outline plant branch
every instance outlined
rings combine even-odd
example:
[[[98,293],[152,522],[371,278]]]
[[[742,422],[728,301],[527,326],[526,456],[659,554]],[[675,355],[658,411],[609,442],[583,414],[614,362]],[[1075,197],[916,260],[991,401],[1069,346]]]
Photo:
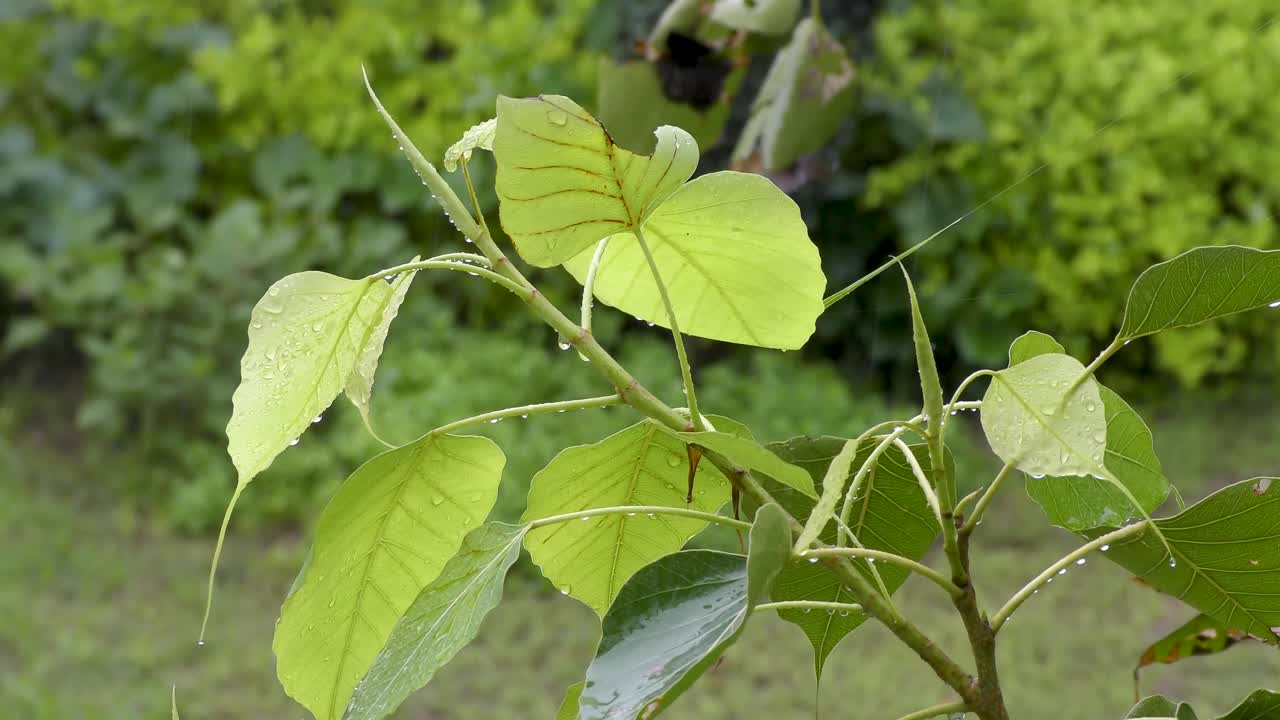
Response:
[[[1069,398],[1074,391],[1086,380],[1091,377],[1101,365],[1125,346],[1126,342],[1121,340],[1117,337],[1112,343],[1105,348],[1085,369],[1081,375],[1067,390],[1064,396]]]
[[[815,609],[822,609],[830,611],[853,612],[863,612],[863,607],[857,604],[822,601],[815,601],[797,600],[795,601],[782,601],[763,603],[755,606],[754,611],[796,609],[801,609],[807,611]]]
[[[444,260],[429,260],[406,263],[389,268],[369,276],[365,280],[372,280],[381,277],[392,276],[400,273],[428,269],[436,269],[463,272],[474,276],[478,276],[500,285],[520,297],[525,297],[526,290],[508,279],[484,267],[473,265],[461,259],[457,260],[448,259]],[[468,255],[463,252],[455,255]]]
[[[1071,552],[1050,566],[1011,597],[993,617],[991,622],[993,631],[998,631],[1021,604],[1062,570],[1089,554],[1113,543],[1144,533],[1148,528],[1151,522],[1144,520],[1101,536]]]
[[[883,439],[873,450],[855,474],[846,494],[839,518],[841,526],[847,531],[854,500],[861,488],[862,483],[870,468],[875,466],[881,456],[893,442],[905,432],[906,426],[897,428]],[[842,545],[842,537],[838,532],[837,539],[837,545]],[[848,533],[851,538],[852,533]]]
[[[876,560],[899,566],[921,575],[935,583],[949,594],[955,596],[963,595],[963,590],[953,583],[942,574],[923,564],[905,557],[891,553],[867,548],[816,548],[801,553],[801,557],[858,557]]]
[[[554,515],[536,519],[528,523],[529,530],[576,519],[585,519],[597,516],[623,514],[634,516],[642,513],[651,516],[659,514],[693,518],[744,530],[751,530],[751,524],[746,522],[711,513],[691,509],[665,506],[631,505],[596,508]]]
[[[662,278],[653,255],[645,239],[641,228],[638,224],[632,231],[646,259],[664,305],[676,349],[691,418],[696,430],[702,430],[704,426],[698,407],[690,366],[675,311],[665,283]]]
[[[580,325],[587,332],[591,332],[592,314],[595,282],[598,270],[609,241],[608,237],[600,240],[592,257],[583,284],[583,292],[581,304],[581,318]]]
[[[442,435],[467,426],[484,423],[495,423],[505,418],[518,417],[526,417],[537,414],[562,413],[571,410],[602,408],[622,404],[623,400],[619,394],[612,395],[511,407],[465,418],[442,425],[430,431],[428,435]]]
[[[961,529],[961,534],[970,534],[981,520],[986,509],[1007,477],[1013,474],[1015,463],[1006,463],[999,472],[978,500],[972,512]]]
[[[962,702],[953,702],[932,706],[903,716],[898,720],[924,720],[937,717],[946,716],[950,716],[957,713],[964,713],[968,711],[968,706]]]

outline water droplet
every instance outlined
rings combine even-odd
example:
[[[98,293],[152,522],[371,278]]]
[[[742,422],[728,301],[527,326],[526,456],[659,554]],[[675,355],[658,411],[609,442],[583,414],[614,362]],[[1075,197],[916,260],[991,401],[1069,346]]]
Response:
[[[811,608],[806,607],[801,611],[806,614],[807,614],[811,612]]]
[[[1106,439],[1106,433],[1101,431],[1094,434],[1094,441],[1100,443],[1104,443]]]
[[[547,117],[548,121],[557,126],[563,126],[567,124],[567,115],[562,111],[554,109],[547,112]]]
[[[1259,561],[1255,559],[1251,559],[1247,562],[1252,566],[1257,566],[1259,565]]]
[[[200,639],[196,642],[197,646],[202,647],[206,644],[205,640],[201,639]]]
[[[1106,552],[1110,549],[1110,545],[1108,544],[1103,544],[1100,549],[1102,552]]]
[[[818,558],[814,557],[810,557],[812,558],[808,558],[808,562],[812,564],[814,564],[818,562]]]
[[[828,615],[834,615],[835,611],[834,609],[828,609],[827,612]]]
[[[666,461],[669,467],[679,467],[680,461],[676,456],[672,455],[673,456],[668,456]]]
[[[312,423],[315,424],[320,423],[323,419],[323,415],[319,415],[314,418],[313,417]]]
[[[562,413],[566,412],[566,409],[561,409],[557,410],[557,413]]]
[[[500,422],[502,418],[493,418],[488,421],[489,424],[496,424]]]
[[[585,522],[591,520],[591,517],[589,516],[584,516],[580,519]]]
[[[1169,562],[1169,567],[1171,568],[1175,568],[1177,563],[1176,564],[1176,559],[1171,558]]]
[[[1129,344],[1130,344],[1131,340],[1125,340],[1123,344],[1126,346]]]
[[[1061,576],[1066,574],[1065,573],[1067,572],[1065,568],[1063,568],[1058,571],[1057,575]]]
[[[1049,406],[1045,406],[1042,410],[1043,414],[1047,416],[1053,416],[1056,412],[1056,407],[1051,405]]]
[[[1086,560],[1085,558],[1081,558],[1076,561],[1077,566],[1078,565],[1082,565],[1086,564]]]
[[[647,513],[647,518],[652,519],[656,519],[656,515],[653,513]]]
[[[295,446],[300,442],[300,438],[294,438],[294,439],[290,441],[289,445],[291,446]]]
[[[268,296],[274,297],[278,296],[280,291],[278,287],[272,287],[268,290]]]
[[[584,362],[591,362],[589,358],[585,355],[579,351],[578,355],[580,359]]]
[[[431,498],[431,502],[433,506],[438,506],[442,504],[444,500],[443,496],[437,494]]]
[[[526,419],[530,416],[527,414],[523,414],[519,417],[522,419]]]
[[[393,281],[394,277],[394,275],[385,275],[383,279],[388,282],[389,282]]]
[[[263,327],[262,323],[258,321],[254,321],[251,326],[255,329],[260,329]]]
[[[1280,301],[1276,301],[1269,304],[1268,307],[1273,309],[1278,308],[1280,308]]]
[[[562,595],[569,595],[571,591],[571,586],[569,585],[561,587],[560,591]]]
[[[1053,582],[1053,578],[1051,577],[1047,579],[1046,584],[1050,584]]]
[[[841,610],[840,612],[840,616],[843,617],[848,617],[850,611],[846,610]]]
[[[632,517],[636,516],[637,513],[633,512],[628,512],[627,515],[627,517]]]
[[[331,608],[336,604],[336,596],[332,598],[331,598],[329,602],[328,603],[328,607]]]

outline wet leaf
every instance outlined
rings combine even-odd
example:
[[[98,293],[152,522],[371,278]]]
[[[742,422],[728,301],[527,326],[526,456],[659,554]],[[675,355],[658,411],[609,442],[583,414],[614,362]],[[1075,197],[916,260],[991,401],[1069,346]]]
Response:
[[[398,622],[367,675],[355,690],[345,716],[346,720],[379,720],[389,715],[411,694],[428,683],[435,673],[475,637],[484,618],[500,601],[506,572],[518,557],[525,528],[497,523],[486,523],[467,535],[458,554],[447,563],[436,579],[424,588]]]
[[[1192,326],[1219,317],[1280,303],[1280,250],[1264,251],[1240,246],[1197,247],[1172,259],[1153,266],[1140,275],[1131,289],[1118,339],[1128,340],[1173,328]]]
[[[532,478],[525,521],[564,513],[611,506],[648,505],[688,508],[714,513],[730,499],[728,481],[709,463],[701,463],[696,473],[694,501],[686,504],[687,466],[687,445],[651,421],[643,421],[594,444],[572,447],[561,452]],[[530,531],[526,543],[531,556],[542,572],[562,592],[584,602],[602,617],[625,582],[643,567],[668,554],[678,551],[688,539],[707,526],[707,522],[689,518],[639,513],[635,515],[611,514],[545,526]]]
[[[478,124],[467,130],[459,141],[448,148],[444,156],[443,163],[447,170],[451,172],[456,171],[459,162],[465,163],[470,161],[473,152],[477,149],[492,151],[497,125],[497,119],[493,118]]]
[[[1050,335],[1036,331],[1030,331],[1015,339],[1010,346],[1009,353],[1009,366],[1011,367],[1037,356],[1053,354],[1065,354],[1065,348]]]
[[[342,485],[321,516],[307,564],[283,606],[273,642],[278,674],[286,692],[321,720],[340,719],[357,684],[365,676],[402,614],[456,553],[469,529],[481,524],[495,501],[505,459],[501,450],[487,437],[430,436],[380,455],[360,467]]]
[[[653,717],[671,704],[706,671],[739,636],[754,606],[767,600],[769,587],[790,554],[790,534],[783,511],[773,504],[761,509],[751,531],[748,557],[706,550],[691,550],[669,555],[643,569],[627,582],[603,622],[602,639],[588,671],[580,701],[579,720],[607,720],[617,718]]]

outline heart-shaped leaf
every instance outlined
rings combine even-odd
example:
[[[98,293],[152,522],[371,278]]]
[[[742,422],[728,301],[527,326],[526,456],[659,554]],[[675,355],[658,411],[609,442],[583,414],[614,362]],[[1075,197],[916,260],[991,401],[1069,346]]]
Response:
[[[709,463],[700,463],[696,472],[694,502],[686,503],[688,464],[687,445],[651,421],[643,421],[594,444],[572,447],[561,452],[531,480],[525,521],[566,513],[610,506],[645,505],[689,508],[714,513],[730,499],[728,481]],[[641,568],[670,553],[678,551],[688,539],[707,526],[705,520],[639,513],[604,515],[536,528],[530,532],[525,543],[534,562],[559,590],[583,602],[603,616],[626,581]]]
[[[1038,331],[1029,331],[1013,341],[1009,350],[1009,367],[1017,365],[1034,357],[1051,354],[1066,354],[1065,348],[1052,336]]]
[[[430,436],[373,458],[344,482],[321,516],[307,565],[283,606],[273,642],[279,677],[286,691],[320,720],[340,719],[353,691],[370,667],[402,614],[457,551],[468,529],[482,522],[494,504],[505,458],[499,447],[484,437]]]
[[[1280,509],[1280,484],[1268,477],[1232,484],[1172,517],[1154,521],[1169,544],[1167,548],[1153,532],[1146,532],[1134,540],[1113,545],[1104,555],[1126,568],[1159,591],[1168,593],[1226,625],[1246,632],[1274,643],[1280,628],[1280,595],[1275,590],[1280,581]]]
[[[763,347],[789,349],[800,348],[813,332],[817,316],[822,312],[822,294],[826,283],[817,249],[808,238],[807,229],[795,203],[762,176],[727,171],[701,176],[673,193],[646,221],[643,231],[668,290],[682,331],[696,336]],[[628,232],[611,238],[597,271],[594,294],[601,301],[649,322],[668,327],[666,311],[641,249]],[[584,282],[593,252],[589,249],[565,264],[579,282]]]
[[[1036,477],[1051,475],[1101,475],[1104,458],[1106,435],[1106,417],[1097,384],[1091,377],[1075,385],[1085,372],[1083,364],[1067,355],[1049,354],[1034,357],[995,374],[983,399],[981,421],[987,439],[994,453],[1003,460]]]
[[[500,601],[506,572],[517,559],[526,527],[487,522],[467,535],[459,553],[447,563],[437,578],[424,588],[395,626],[364,680],[356,688],[345,716],[346,720],[380,720],[391,714],[410,694],[427,684],[436,672],[475,637],[484,618]]]
[[[1215,318],[1266,306],[1280,307],[1280,250],[1265,251],[1238,246],[1196,248],[1165,262],[1152,266],[1140,275],[1131,289],[1118,339],[1127,340],[1173,328],[1192,326]]]
[[[790,535],[784,513],[774,504],[761,509],[751,531],[748,557],[705,550],[691,550],[669,555],[640,571],[627,582],[603,622],[601,641],[588,671],[579,702],[579,720],[610,720],[617,718],[653,717],[670,705],[737,640],[753,607],[768,599],[768,590],[790,554]]]
[[[611,234],[640,226],[652,211],[688,179],[698,164],[698,146],[687,132],[667,125],[656,130],[658,140],[653,155],[641,156],[617,146],[599,122],[570,99],[558,95],[520,99],[500,97],[498,101],[498,125],[493,145],[497,164],[496,189],[499,197],[501,222],[522,256],[533,265],[548,267],[561,264]]]

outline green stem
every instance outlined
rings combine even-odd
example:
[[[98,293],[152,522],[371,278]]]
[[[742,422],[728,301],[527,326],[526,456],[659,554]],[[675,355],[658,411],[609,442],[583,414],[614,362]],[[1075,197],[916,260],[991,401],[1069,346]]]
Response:
[[[197,644],[204,645],[204,639],[211,611],[215,580],[221,554],[230,520],[239,497],[246,486],[246,483],[238,483],[225,511],[220,527],[212,558],[207,584],[206,606],[204,612]]]
[[[369,280],[417,270],[434,269],[464,272],[470,275],[478,276],[502,286],[518,296],[525,297],[526,290],[510,280],[488,269],[467,263],[462,260],[438,260],[432,259],[401,264],[384,270],[369,276],[364,279]]]
[[[965,534],[972,533],[974,529],[981,520],[986,509],[1007,477],[1013,474],[1015,463],[1006,463],[999,472],[977,502],[974,509],[961,530]]]
[[[464,160],[461,165],[464,179],[472,204],[474,211],[474,217],[485,232],[488,232],[488,227],[479,203],[469,172],[469,163]]]
[[[545,526],[582,518],[617,514],[636,515],[640,514],[653,515],[658,514],[693,518],[742,530],[751,530],[751,524],[746,522],[711,513],[689,509],[665,506],[633,505],[631,506],[616,506],[590,509],[550,516],[533,520],[528,525],[530,530]]]
[[[964,713],[968,711],[968,706],[962,702],[953,702],[932,706],[903,716],[898,720],[924,720],[937,717],[948,716],[959,713]]]
[[[1117,337],[1112,343],[1105,348],[1085,369],[1081,375],[1068,389],[1064,395],[1064,398],[1069,398],[1072,394],[1084,381],[1093,376],[1097,369],[1111,357],[1121,350],[1126,343]]]
[[[1076,549],[1053,564],[1011,597],[999,611],[992,617],[991,626],[993,632],[998,630],[1021,604],[1061,571],[1085,556],[1103,547],[1143,533],[1148,529],[1150,522],[1144,520],[1104,535]]]
[[[855,557],[868,558],[894,565],[904,568],[928,578],[951,595],[956,596],[962,595],[963,591],[942,574],[923,564],[905,557],[891,553],[867,548],[819,548],[806,551],[801,553],[801,557]]]
[[[537,414],[562,413],[571,410],[601,408],[623,404],[623,399],[619,394],[580,399],[518,406],[485,413],[454,421],[431,430],[428,435],[442,435],[467,426],[484,423],[495,423],[505,418],[524,417]]]
[[[632,230],[648,264],[665,308],[679,362],[691,420],[696,430],[703,430],[703,423],[698,407],[690,366],[675,311],[666,286],[662,279],[654,257],[644,237],[642,229],[638,225]]]
[[[599,242],[590,262],[583,286],[583,292],[581,304],[581,326],[586,332],[591,332],[594,294],[594,287],[598,270],[609,241],[608,236]]]
[[[817,609],[848,612],[863,612],[864,608],[859,604],[822,601],[794,600],[796,601],[780,601],[760,604],[755,606],[754,611],[795,609],[812,610]]]

